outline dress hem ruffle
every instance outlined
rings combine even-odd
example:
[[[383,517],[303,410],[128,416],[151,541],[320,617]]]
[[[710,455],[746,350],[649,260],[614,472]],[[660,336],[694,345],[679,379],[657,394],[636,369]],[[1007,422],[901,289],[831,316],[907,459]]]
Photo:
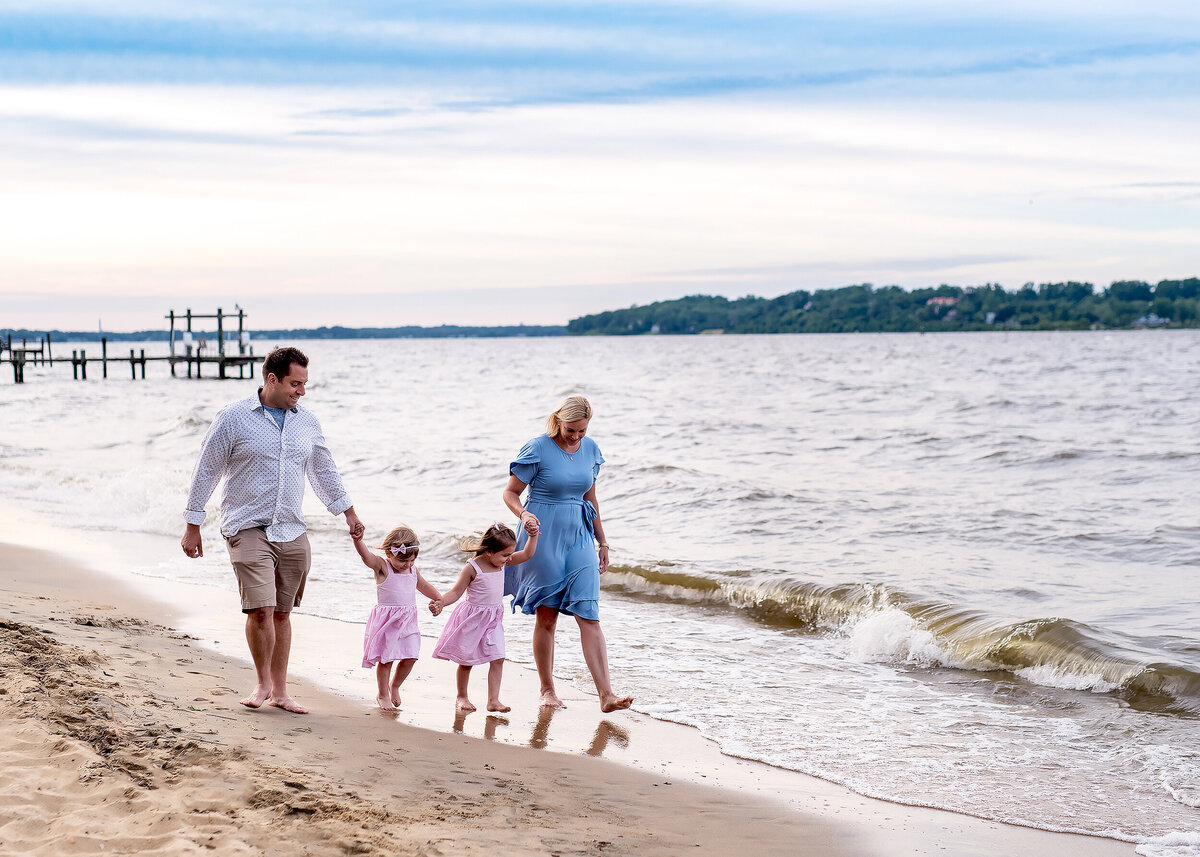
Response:
[[[581,599],[563,602],[561,597],[565,594],[566,586],[554,588],[545,587],[535,594],[525,593],[525,598],[519,600],[515,596],[512,602],[512,611],[516,612],[519,607],[523,614],[533,615],[539,607],[549,607],[562,613],[589,620],[599,620],[598,599]]]

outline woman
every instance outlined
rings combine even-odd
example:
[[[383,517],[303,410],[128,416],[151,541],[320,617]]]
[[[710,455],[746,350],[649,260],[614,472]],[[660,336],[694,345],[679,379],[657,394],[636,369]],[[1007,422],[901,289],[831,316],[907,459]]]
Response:
[[[524,564],[507,569],[505,593],[514,595],[513,608],[536,616],[532,647],[541,686],[541,706],[566,708],[554,689],[553,665],[556,624],[560,612],[573,616],[579,625],[584,657],[597,689],[603,712],[629,708],[633,699],[615,694],[610,683],[605,639],[598,620],[599,575],[608,569],[609,551],[599,516],[595,479],[604,460],[594,440],[585,436],[593,410],[584,396],[570,396],[548,417],[546,433],[527,442],[510,466],[510,478],[503,494],[504,503],[521,520],[517,548],[522,549],[527,539],[526,526],[536,522],[540,536],[536,554]],[[528,486],[529,492],[524,505],[520,497]]]

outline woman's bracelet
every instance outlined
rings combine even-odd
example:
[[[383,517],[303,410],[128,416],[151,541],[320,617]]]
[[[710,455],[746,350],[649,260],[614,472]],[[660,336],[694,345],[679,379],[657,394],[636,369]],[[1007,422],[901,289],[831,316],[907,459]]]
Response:
[[[609,548],[609,544],[606,542],[600,542],[599,541],[598,546],[602,548]]]

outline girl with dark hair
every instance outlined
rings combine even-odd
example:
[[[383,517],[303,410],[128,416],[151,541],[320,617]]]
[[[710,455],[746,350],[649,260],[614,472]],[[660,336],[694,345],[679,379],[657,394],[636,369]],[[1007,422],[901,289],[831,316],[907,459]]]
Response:
[[[500,701],[499,694],[505,653],[502,602],[505,567],[510,563],[523,563],[535,554],[537,543],[536,524],[523,549],[516,551],[516,535],[508,526],[494,522],[479,538],[463,545],[463,550],[475,554],[464,567],[454,585],[429,606],[436,616],[445,605],[453,604],[466,592],[467,599],[458,605],[446,624],[433,652],[433,656],[459,664],[456,676],[456,709],[463,711],[474,711],[476,707],[468,699],[468,686],[471,666],[489,663],[487,711],[506,712],[511,709]]]

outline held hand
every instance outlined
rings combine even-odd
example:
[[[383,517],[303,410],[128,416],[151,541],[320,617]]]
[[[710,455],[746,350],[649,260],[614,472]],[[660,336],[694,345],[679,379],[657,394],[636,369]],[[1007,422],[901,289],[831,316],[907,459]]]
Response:
[[[429,609],[433,616],[438,616],[442,610],[442,603],[438,600],[431,600],[429,603]]]
[[[526,511],[521,514],[520,520],[527,533],[531,535],[538,533],[540,525],[538,518],[532,513]]]
[[[355,540],[361,539],[365,533],[365,527],[352,508],[346,511],[345,516],[349,531],[350,536]]]
[[[189,524],[181,540],[181,546],[185,555],[191,558],[198,558],[203,556],[202,538],[198,527]]]
[[[599,547],[599,560],[600,572],[601,574],[606,573],[609,567],[609,549],[607,545],[603,545]]]

